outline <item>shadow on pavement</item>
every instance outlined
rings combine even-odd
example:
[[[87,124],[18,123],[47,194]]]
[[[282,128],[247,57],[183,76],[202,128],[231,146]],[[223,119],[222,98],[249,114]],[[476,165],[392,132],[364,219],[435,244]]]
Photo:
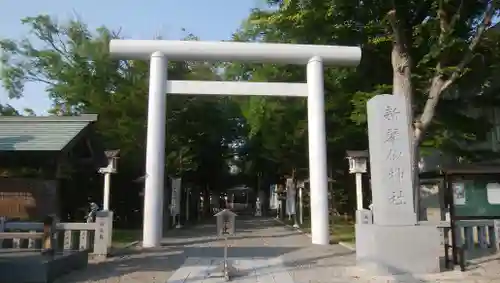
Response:
[[[176,238],[185,238],[209,236],[215,235],[216,231],[216,222],[215,217],[214,219],[208,220],[204,223],[199,225],[191,226],[187,226],[183,228],[177,229],[171,229],[166,231],[164,237],[167,238],[175,237]],[[258,219],[247,216],[237,217],[235,225],[236,233],[253,232],[259,230],[271,228],[276,227],[282,227],[281,224],[272,219]]]
[[[263,247],[259,246],[257,247],[234,247],[228,248],[228,257],[235,258],[271,258],[280,256],[294,251],[300,249],[299,247]],[[183,251],[187,257],[218,257],[223,258],[224,254],[224,247],[188,247]]]
[[[162,249],[137,252],[137,258],[133,255],[99,263],[90,264],[86,270],[78,271],[82,274],[76,274],[76,279],[67,278],[69,279],[62,278],[56,282],[60,283],[67,282],[78,283],[89,282],[107,282],[113,277],[123,277],[133,273],[164,272],[173,272],[182,266],[188,257],[210,258],[217,257],[223,257],[223,248],[219,247],[195,247],[189,248],[168,249],[170,251],[163,251]],[[275,258],[299,250],[299,247],[233,247],[228,250],[228,256],[232,258]],[[312,257],[296,262],[289,266],[284,262],[286,268],[294,269],[300,266],[306,267],[321,259],[336,256],[343,256],[338,254],[329,254],[318,257]],[[256,272],[261,272],[265,274],[266,270],[275,266],[268,266],[255,269]]]
[[[164,248],[132,251],[125,256],[117,257],[107,261],[89,264],[86,270],[77,271],[73,274],[56,282],[92,282],[102,280],[105,282],[113,277],[122,277],[132,273],[165,272],[173,272],[182,266],[188,257],[205,258],[223,257],[224,252],[223,247],[174,247],[172,248]],[[228,256],[234,258],[274,258],[300,249],[300,247],[233,247],[228,250]]]
[[[181,240],[171,241],[167,238],[160,244],[164,247],[174,246],[181,245],[189,245],[204,244],[214,242],[222,242],[225,240],[216,236],[213,236],[209,238],[205,238],[208,236],[204,236],[206,237],[202,239],[198,239],[190,240],[185,238]],[[274,235],[264,236],[230,236],[229,239],[232,240],[250,239],[265,238],[282,238],[296,235],[300,235],[300,232],[290,232],[290,233]]]
[[[216,229],[215,222],[185,229],[181,229],[167,233],[160,248],[144,249],[138,247],[129,249],[112,258],[102,262],[90,263],[86,270],[77,271],[56,281],[58,283],[109,282],[151,282],[143,278],[156,278],[155,282],[166,282],[175,271],[184,264],[187,258],[222,258],[224,253],[222,241],[215,236]],[[236,235],[229,239],[235,244],[228,249],[228,256],[232,258],[271,258],[282,257],[285,268],[298,268],[298,266],[309,266],[325,258],[348,255],[353,252],[343,253],[335,248],[315,247],[310,245],[310,240],[304,239],[300,232],[286,229],[275,221],[271,219],[250,219],[242,217],[238,221]],[[318,249],[322,253],[317,253]]]

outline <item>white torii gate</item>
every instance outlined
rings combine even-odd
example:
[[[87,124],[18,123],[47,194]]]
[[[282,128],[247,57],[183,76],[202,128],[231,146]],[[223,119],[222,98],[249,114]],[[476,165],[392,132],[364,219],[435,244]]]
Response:
[[[166,94],[255,95],[308,97],[308,124],[311,218],[312,244],[329,245],[328,194],[328,179],[327,174],[323,68],[324,64],[339,66],[356,66],[361,58],[361,49],[357,47],[350,47],[315,45],[272,44],[268,43],[218,42],[188,41],[141,40],[110,40],[110,52],[113,57],[124,59],[137,59],[150,60],[150,71],[147,134],[146,165],[146,172],[144,206],[143,247],[159,247],[162,236],[165,137],[166,117]],[[239,61],[261,63],[274,63],[307,65],[307,83],[265,83],[243,82],[167,81],[167,58],[171,60],[208,61]]]

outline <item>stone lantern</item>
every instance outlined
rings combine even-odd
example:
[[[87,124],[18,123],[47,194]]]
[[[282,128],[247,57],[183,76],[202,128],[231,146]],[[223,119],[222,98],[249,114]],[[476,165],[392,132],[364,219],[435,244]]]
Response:
[[[99,169],[99,173],[103,174],[104,176],[104,182],[103,203],[103,210],[107,211],[109,210],[110,192],[110,175],[116,173],[117,171],[117,163],[119,158],[119,154],[120,150],[109,150],[104,152],[108,161],[108,165]]]
[[[357,210],[363,210],[363,202],[362,179],[362,174],[367,172],[367,163],[369,155],[368,150],[363,151],[347,151],[347,159],[349,163],[349,173],[355,174],[356,178],[356,190],[357,206]]]

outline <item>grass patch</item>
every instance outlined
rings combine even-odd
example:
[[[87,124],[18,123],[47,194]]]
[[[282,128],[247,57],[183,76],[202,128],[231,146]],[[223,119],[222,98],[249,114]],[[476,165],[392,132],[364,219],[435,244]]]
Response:
[[[113,238],[112,236],[113,245],[121,245],[128,244],[128,243],[140,240],[142,236],[142,230],[138,230],[118,229],[113,229]]]
[[[342,242],[353,243],[355,242],[355,232],[354,223],[351,221],[347,220],[343,220],[341,221],[335,221],[332,228],[332,224],[330,229],[331,237],[331,242],[334,243]]]
[[[355,232],[354,223],[351,219],[347,219],[343,217],[335,217],[330,224],[330,242],[334,244],[339,243],[337,242],[355,243]],[[305,233],[310,233],[310,219],[305,218],[303,224],[299,226]],[[293,225],[294,224],[293,220],[289,220],[286,217],[285,223],[289,225]]]

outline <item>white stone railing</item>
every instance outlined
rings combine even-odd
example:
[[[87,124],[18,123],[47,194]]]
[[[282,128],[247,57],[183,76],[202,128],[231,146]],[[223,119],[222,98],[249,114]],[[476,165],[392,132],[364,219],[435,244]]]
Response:
[[[64,222],[55,224],[55,231],[53,233],[56,245],[56,250],[87,251],[98,256],[107,256],[111,247],[112,235],[112,212],[101,211],[96,214],[96,222],[90,223],[74,223]],[[42,248],[42,242],[44,226],[42,222],[20,222],[16,221],[10,222],[0,218],[0,248],[29,249],[33,249],[37,250]]]

